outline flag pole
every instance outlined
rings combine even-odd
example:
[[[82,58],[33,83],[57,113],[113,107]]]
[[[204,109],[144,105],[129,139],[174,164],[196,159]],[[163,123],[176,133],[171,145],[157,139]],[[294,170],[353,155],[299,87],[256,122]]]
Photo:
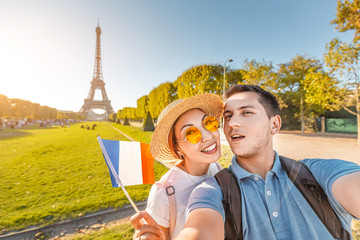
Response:
[[[117,182],[120,186],[124,192],[130,203],[137,213],[139,213],[139,210],[135,204],[132,200],[130,196],[126,190],[119,177],[112,163],[104,146],[101,138],[99,134],[98,133],[97,138],[99,143],[105,159],[109,167],[111,172],[115,178]]]

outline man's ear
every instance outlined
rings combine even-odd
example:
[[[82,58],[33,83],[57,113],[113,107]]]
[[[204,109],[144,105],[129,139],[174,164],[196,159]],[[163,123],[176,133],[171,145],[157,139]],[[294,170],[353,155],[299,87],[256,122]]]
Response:
[[[270,121],[271,127],[271,134],[274,135],[278,133],[281,127],[282,121],[280,116],[278,115],[274,115],[276,116],[271,117]]]

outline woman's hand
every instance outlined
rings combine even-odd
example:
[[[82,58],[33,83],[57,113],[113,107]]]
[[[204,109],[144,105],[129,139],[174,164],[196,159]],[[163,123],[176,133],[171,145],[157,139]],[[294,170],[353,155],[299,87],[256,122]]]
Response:
[[[133,226],[135,229],[135,234],[133,235],[133,239],[136,240],[165,240],[170,239],[166,237],[167,235],[164,228],[157,224],[155,220],[145,211],[140,211],[142,212],[137,213],[131,217],[130,221]]]

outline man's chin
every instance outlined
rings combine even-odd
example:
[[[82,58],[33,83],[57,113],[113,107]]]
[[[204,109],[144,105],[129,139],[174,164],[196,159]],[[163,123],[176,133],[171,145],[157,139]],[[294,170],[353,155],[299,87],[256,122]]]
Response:
[[[232,152],[239,158],[249,158],[254,156],[255,154],[251,151],[246,150],[248,149],[234,149],[236,150]]]
[[[230,147],[232,151],[235,155],[239,155],[243,154],[246,150],[243,146],[238,146],[240,145],[236,144],[232,143],[234,144],[229,144]]]

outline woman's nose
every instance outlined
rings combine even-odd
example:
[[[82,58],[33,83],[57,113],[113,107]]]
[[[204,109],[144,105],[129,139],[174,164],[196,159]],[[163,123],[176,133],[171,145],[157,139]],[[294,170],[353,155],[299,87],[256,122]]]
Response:
[[[202,129],[202,141],[205,142],[211,140],[213,137],[212,131],[211,133],[210,131],[206,129]]]

